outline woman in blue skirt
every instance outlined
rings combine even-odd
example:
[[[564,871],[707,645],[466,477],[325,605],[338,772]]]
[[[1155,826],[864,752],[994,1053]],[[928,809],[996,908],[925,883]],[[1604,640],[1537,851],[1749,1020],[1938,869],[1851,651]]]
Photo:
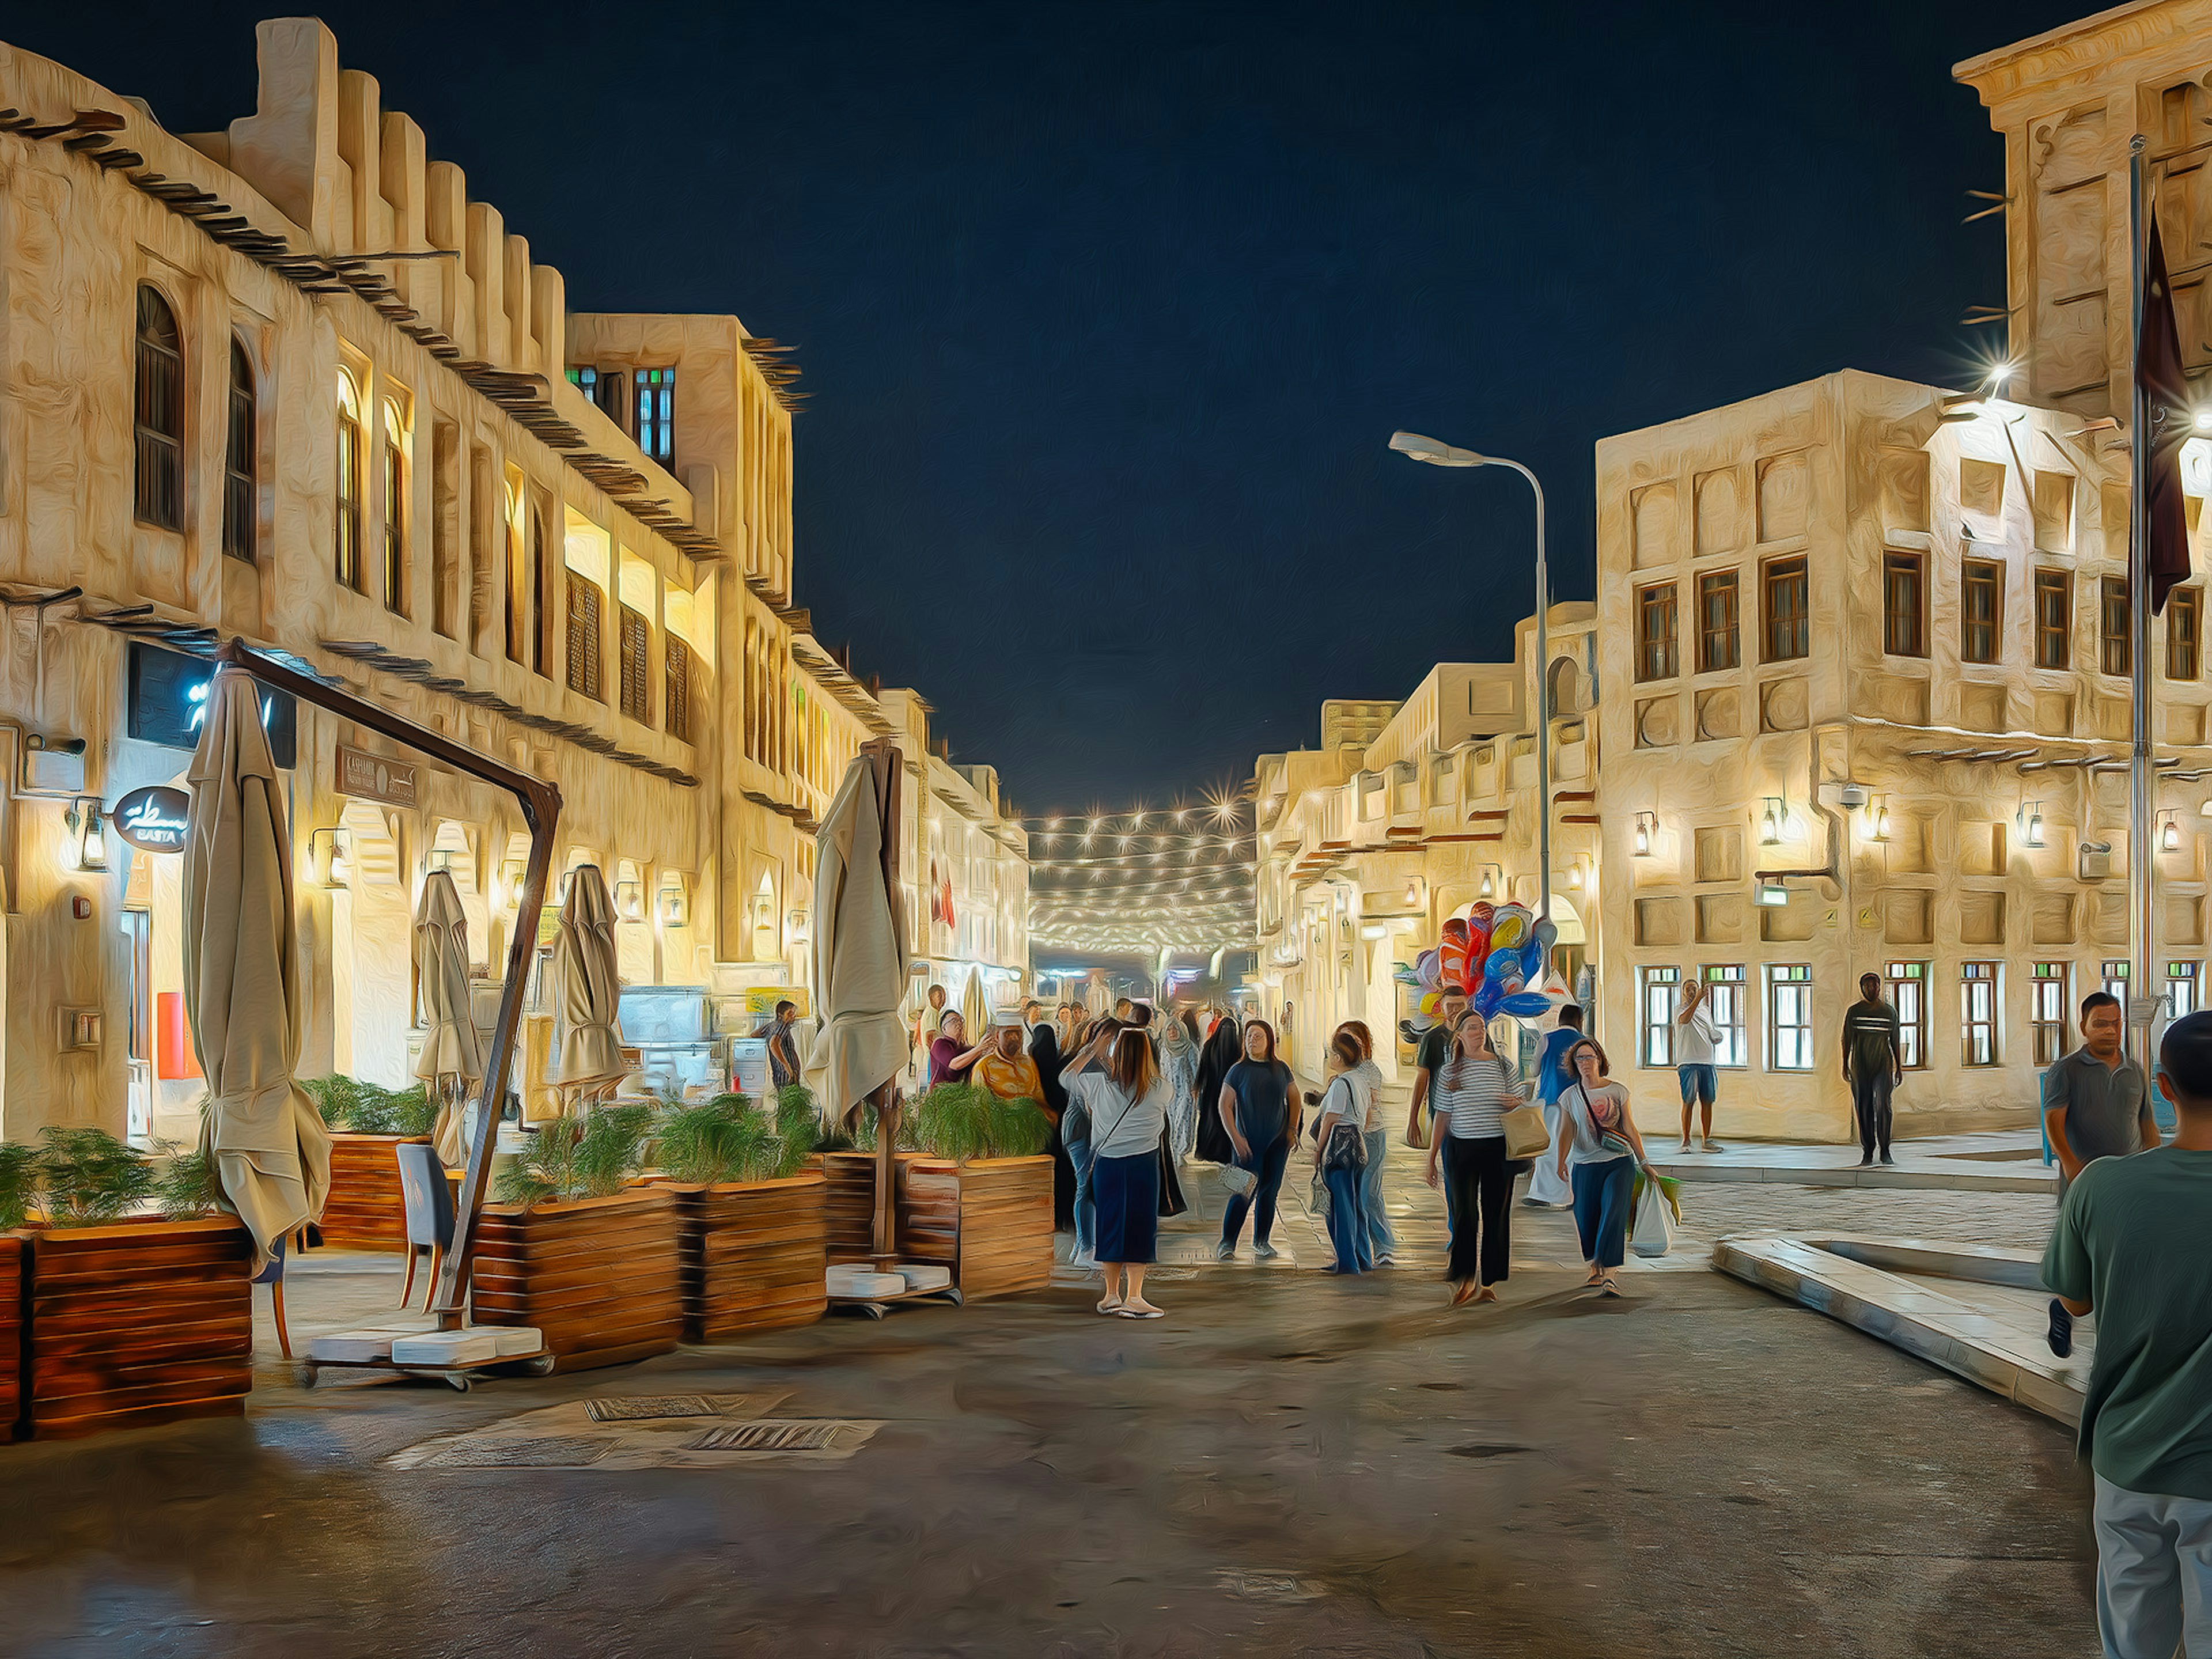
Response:
[[[1094,1252],[1104,1277],[1104,1297],[1097,1305],[1098,1313],[1140,1319],[1160,1318],[1162,1311],[1143,1297],[1145,1268],[1155,1260],[1159,1190],[1159,1149],[1173,1091],[1158,1072],[1150,1040],[1141,1029],[1131,1027],[1101,1032],[1072,1058],[1061,1074],[1072,1103],[1084,1109],[1090,1123],[1091,1192],[1096,1212]]]

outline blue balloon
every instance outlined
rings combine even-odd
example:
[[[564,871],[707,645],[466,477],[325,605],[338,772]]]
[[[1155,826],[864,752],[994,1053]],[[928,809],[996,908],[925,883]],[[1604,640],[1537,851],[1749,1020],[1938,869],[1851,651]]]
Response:
[[[1553,1000],[1547,994],[1522,992],[1501,999],[1497,1012],[1517,1018],[1537,1018],[1551,1011]]]

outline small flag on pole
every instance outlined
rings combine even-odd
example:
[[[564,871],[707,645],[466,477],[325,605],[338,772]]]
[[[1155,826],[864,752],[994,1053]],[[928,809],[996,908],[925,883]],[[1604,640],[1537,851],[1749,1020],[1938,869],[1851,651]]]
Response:
[[[2152,612],[2160,613],[2171,590],[2192,574],[2181,474],[2181,449],[2193,431],[2191,394],[2184,370],[2165,258],[2154,215],[2148,240],[2135,370],[2141,406],[2148,417],[2143,477],[2136,481],[2142,495]]]

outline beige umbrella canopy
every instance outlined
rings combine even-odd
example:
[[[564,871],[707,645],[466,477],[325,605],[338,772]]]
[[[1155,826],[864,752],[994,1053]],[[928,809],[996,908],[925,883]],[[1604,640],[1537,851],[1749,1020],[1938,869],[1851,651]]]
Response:
[[[895,1078],[908,1062],[910,1043],[901,1008],[908,981],[905,915],[896,890],[896,866],[885,867],[886,794],[896,807],[896,762],[865,751],[854,761],[817,832],[813,951],[819,1025],[803,1069],[827,1122],[849,1124],[870,1094]]]
[[[961,1006],[964,1030],[964,1046],[972,1046],[983,1041],[990,1030],[991,1013],[981,971],[979,967],[971,972],[963,993]]]
[[[428,875],[414,921],[414,957],[427,1031],[414,1071],[441,1102],[434,1136],[438,1155],[449,1168],[458,1166],[466,1156],[461,1126],[470,1086],[483,1072],[480,1040],[471,1013],[466,920],[454,883],[448,872],[439,869]]]
[[[617,972],[614,912],[603,877],[596,865],[579,865],[571,873],[550,964],[557,1012],[560,1052],[549,1081],[556,1086],[581,1092],[611,1087],[627,1072],[617,1019],[620,983]]]
[[[294,1079],[301,1012],[297,941],[284,807],[252,678],[242,671],[224,669],[214,679],[188,778],[192,792],[185,850],[183,954],[186,1009],[210,1101],[203,1119],[202,1147],[214,1158],[225,1195],[253,1235],[258,1263],[265,1264],[279,1239],[321,1214],[330,1184],[330,1136],[319,1114]]]

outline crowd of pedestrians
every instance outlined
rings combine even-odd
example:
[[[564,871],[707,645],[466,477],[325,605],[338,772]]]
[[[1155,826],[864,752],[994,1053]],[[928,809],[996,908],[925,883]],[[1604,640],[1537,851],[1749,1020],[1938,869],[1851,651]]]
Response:
[[[1167,1013],[1127,999],[1096,1018],[1073,1004],[1024,1003],[1018,1020],[974,1035],[935,986],[915,1024],[927,1084],[969,1083],[1005,1097],[1036,1099],[1051,1121],[1055,1228],[1073,1236],[1073,1263],[1101,1273],[1100,1314],[1151,1320],[1162,1312],[1145,1294],[1146,1271],[1157,1259],[1159,1220],[1187,1208],[1182,1167],[1193,1158],[1214,1165],[1225,1197],[1215,1257],[1231,1261],[1247,1241],[1255,1260],[1274,1259],[1282,1186],[1294,1166],[1310,1173],[1317,1206],[1325,1209],[1334,1274],[1348,1276],[1398,1264],[1401,1247],[1386,1211],[1384,1179],[1393,1142],[1372,1031],[1361,1021],[1346,1022],[1332,1034],[1324,1055],[1325,1081],[1309,1098],[1269,1023],[1218,1010]],[[1541,1043],[1533,1086],[1492,1042],[1488,1024],[1455,992],[1419,1046],[1405,1143],[1427,1154],[1425,1174],[1443,1193],[1452,1237],[1444,1267],[1452,1305],[1494,1301],[1510,1268],[1512,1196],[1517,1177],[1528,1176],[1530,1205],[1573,1208],[1592,1286],[1615,1295],[1630,1223],[1629,1184],[1644,1152],[1601,1047],[1583,1034],[1583,1010],[1569,1006]],[[1533,1095],[1540,1102],[1550,1144],[1535,1158],[1508,1156],[1504,1119]]]

